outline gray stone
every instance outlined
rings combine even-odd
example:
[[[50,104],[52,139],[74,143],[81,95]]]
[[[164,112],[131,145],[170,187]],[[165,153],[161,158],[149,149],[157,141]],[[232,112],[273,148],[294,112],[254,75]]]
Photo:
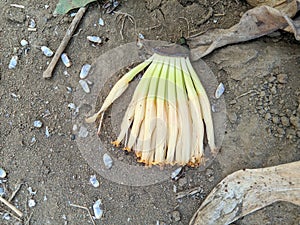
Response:
[[[291,116],[290,118],[290,122],[295,128],[300,129],[300,118],[296,116]]]
[[[231,123],[236,123],[237,120],[237,116],[235,112],[232,113],[230,112],[227,113],[228,118]]]
[[[288,76],[286,75],[288,74],[278,74],[277,77],[277,81],[282,84],[288,83],[287,82]]]
[[[182,187],[187,184],[187,178],[185,177],[181,178],[180,178],[178,182],[178,184],[181,188]]]
[[[272,87],[271,90],[272,95],[273,94],[277,94],[277,92],[276,87]]]
[[[282,128],[278,128],[277,130],[278,134],[283,135],[285,134],[285,130]]]
[[[265,91],[261,91],[260,94],[261,97],[263,97],[267,94],[266,93]]]
[[[273,114],[277,114],[275,115],[279,114],[279,113],[278,109],[273,109],[275,108],[271,109],[270,112]]]
[[[271,119],[271,114],[270,113],[266,113],[265,118],[267,120]]]
[[[275,124],[279,124],[280,122],[280,118],[277,116],[275,116],[272,118],[272,122]]]
[[[276,79],[276,77],[272,76],[268,78],[268,82],[274,82]]]
[[[233,105],[237,103],[237,101],[235,100],[233,100],[228,103],[231,105]]]
[[[282,116],[281,118],[281,122],[283,126],[288,127],[290,124],[289,118],[285,117],[287,116]]]
[[[180,216],[180,212],[176,210],[174,211],[173,211],[171,215],[174,221],[177,222],[181,220]]]

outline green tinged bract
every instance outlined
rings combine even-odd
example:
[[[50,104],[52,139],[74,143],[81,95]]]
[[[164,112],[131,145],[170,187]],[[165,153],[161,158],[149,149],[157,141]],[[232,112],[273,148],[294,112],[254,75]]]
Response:
[[[87,118],[87,122],[94,122],[98,119],[100,123],[98,131],[100,131],[102,118],[105,111],[126,89],[129,83],[138,73],[147,68],[136,89],[122,121],[120,133],[116,141],[112,142],[115,146],[119,146],[122,142],[126,151],[134,151],[139,161],[148,165],[186,165],[195,166],[199,165],[205,161],[204,148],[204,143],[205,129],[207,136],[208,144],[212,152],[216,151],[214,136],[214,131],[210,103],[207,95],[188,57],[163,56],[155,53],[152,57],[132,69],[121,78],[114,86],[105,100],[101,108],[94,116]]]

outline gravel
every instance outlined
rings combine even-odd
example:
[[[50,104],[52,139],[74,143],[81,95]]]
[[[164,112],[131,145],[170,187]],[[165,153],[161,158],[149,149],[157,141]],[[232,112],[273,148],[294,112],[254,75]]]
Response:
[[[286,84],[287,82],[288,77],[287,74],[278,74],[277,77],[277,81],[281,84]]]
[[[285,117],[287,116],[282,116],[281,118],[281,122],[283,126],[288,127],[290,124],[289,118]]]

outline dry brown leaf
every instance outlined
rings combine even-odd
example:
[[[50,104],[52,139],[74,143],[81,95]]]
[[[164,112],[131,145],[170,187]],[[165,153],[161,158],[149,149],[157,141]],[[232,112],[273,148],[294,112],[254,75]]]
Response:
[[[222,47],[226,45],[231,44],[242,42],[257,38],[263,36],[279,29],[283,29],[287,26],[287,22],[283,14],[279,11],[271,7],[267,6],[260,6],[247,11],[242,17],[239,23],[228,29],[220,29],[210,30],[202,35],[198,35],[188,38],[188,43],[191,49],[191,56],[192,60],[196,60],[203,57],[207,55],[217,48]]]
[[[278,201],[286,201],[300,206],[300,161],[271,167],[265,168],[240,170],[231,174],[221,181],[211,192],[194,215],[189,225],[227,225],[244,216],[255,211]]]
[[[297,12],[297,0],[291,0],[293,1],[287,0],[247,0],[247,1],[250,5],[254,7],[259,6],[266,5],[274,8],[278,10],[284,14],[289,16],[290,17],[294,17]]]
[[[291,19],[287,16],[285,16],[285,18],[287,21],[289,25],[285,30],[286,31],[293,33],[294,33],[295,39],[299,41],[300,41],[300,16],[293,20]]]

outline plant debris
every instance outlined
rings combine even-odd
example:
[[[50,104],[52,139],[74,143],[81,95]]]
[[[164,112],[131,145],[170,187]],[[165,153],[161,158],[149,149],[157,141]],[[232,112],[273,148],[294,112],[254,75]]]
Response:
[[[231,174],[221,181],[211,192],[194,215],[189,224],[192,225],[227,225],[248,214],[258,210],[271,204],[278,201],[286,201],[300,206],[300,175],[299,171],[300,167],[300,161],[299,161],[272,167],[253,169],[248,169],[240,170]]]

